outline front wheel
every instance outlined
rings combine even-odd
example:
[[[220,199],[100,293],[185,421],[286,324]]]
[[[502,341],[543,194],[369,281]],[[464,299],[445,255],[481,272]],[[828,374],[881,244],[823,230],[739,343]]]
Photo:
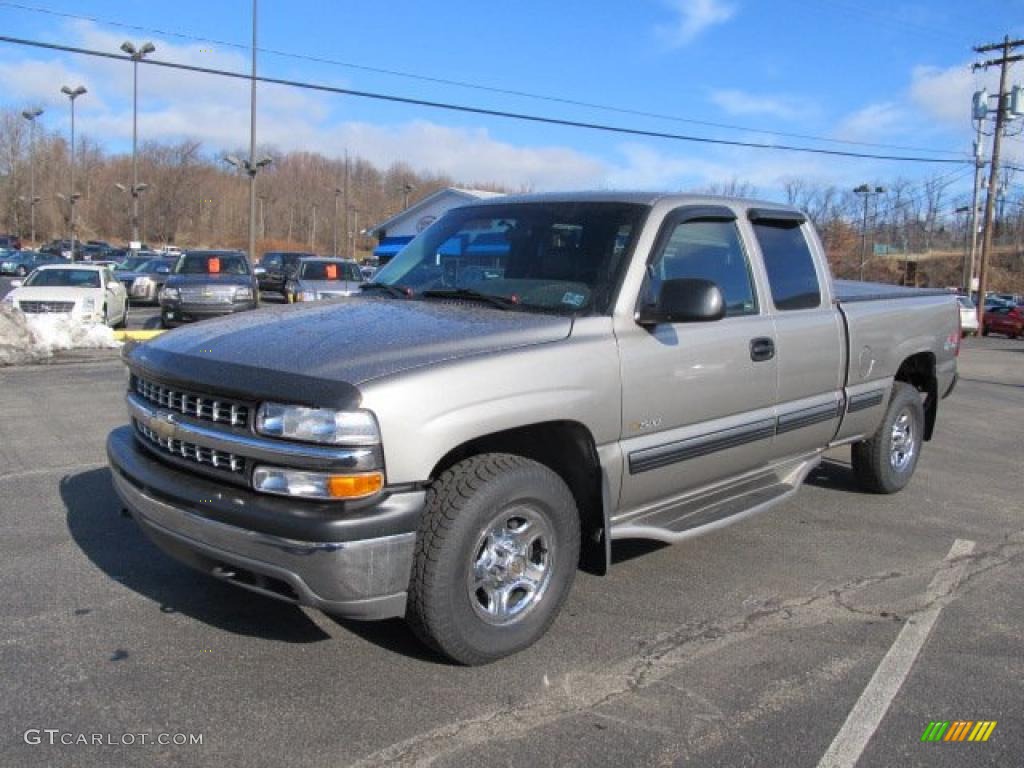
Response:
[[[429,491],[427,505],[418,532],[406,617],[421,641],[453,660],[466,665],[485,664],[529,647],[545,633],[558,614],[572,584],[579,559],[580,529],[578,512],[572,492],[555,472],[533,460],[506,454],[483,454],[460,462],[442,474]]]
[[[924,411],[920,394],[913,386],[903,382],[895,382],[888,408],[880,426],[873,436],[852,446],[852,468],[859,483],[865,490],[887,494],[897,492],[906,486],[915,471],[923,443]]]

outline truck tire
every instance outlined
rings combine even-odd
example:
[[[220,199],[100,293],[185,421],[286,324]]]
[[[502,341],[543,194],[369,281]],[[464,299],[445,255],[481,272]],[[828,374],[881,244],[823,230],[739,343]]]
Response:
[[[925,419],[920,394],[914,387],[906,383],[897,381],[893,386],[893,392],[885,415],[876,433],[870,439],[853,444],[851,454],[854,474],[861,487],[871,492],[887,494],[898,492],[907,485],[913,475],[921,452]]]
[[[579,559],[581,525],[574,497],[562,479],[548,467],[528,459],[510,454],[484,454],[461,461],[443,473],[428,491],[426,508],[419,527],[405,618],[419,638],[429,647],[463,665],[484,665],[528,647],[545,633],[558,614],[572,584]]]

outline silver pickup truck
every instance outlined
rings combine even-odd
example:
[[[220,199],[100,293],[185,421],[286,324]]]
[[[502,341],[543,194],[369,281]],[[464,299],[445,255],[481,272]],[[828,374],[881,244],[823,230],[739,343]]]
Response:
[[[832,281],[821,244],[803,213],[771,202],[678,195],[587,193],[500,198],[453,210],[420,234],[355,297],[305,306],[281,306],[177,330],[127,351],[129,424],[109,435],[108,453],[116,487],[127,509],[156,544],[195,568],[259,593],[359,620],[403,616],[427,645],[463,664],[483,664],[528,647],[548,629],[565,601],[578,566],[602,574],[610,565],[612,540],[641,538],[676,543],[767,509],[791,496],[828,449],[850,444],[855,477],[869,490],[889,494],[905,487],[935,426],[938,404],[955,386],[960,334],[957,299],[942,292]]]

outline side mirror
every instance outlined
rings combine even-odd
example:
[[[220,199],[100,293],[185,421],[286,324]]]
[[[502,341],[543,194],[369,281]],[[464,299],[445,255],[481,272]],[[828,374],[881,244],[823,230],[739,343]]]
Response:
[[[11,281],[10,285],[12,289],[20,288],[23,284],[23,280],[16,279]]]
[[[720,320],[725,316],[725,301],[720,289],[714,282],[695,278],[666,279],[662,284],[656,303],[643,306],[636,315],[636,321],[643,326],[652,326],[661,323],[692,322],[708,322]]]

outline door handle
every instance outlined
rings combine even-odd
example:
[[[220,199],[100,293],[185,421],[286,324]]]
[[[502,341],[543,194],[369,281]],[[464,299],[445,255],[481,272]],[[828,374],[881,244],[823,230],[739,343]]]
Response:
[[[765,361],[773,359],[775,354],[775,347],[773,339],[765,337],[751,339],[750,346],[750,356],[752,361],[757,362]]]

